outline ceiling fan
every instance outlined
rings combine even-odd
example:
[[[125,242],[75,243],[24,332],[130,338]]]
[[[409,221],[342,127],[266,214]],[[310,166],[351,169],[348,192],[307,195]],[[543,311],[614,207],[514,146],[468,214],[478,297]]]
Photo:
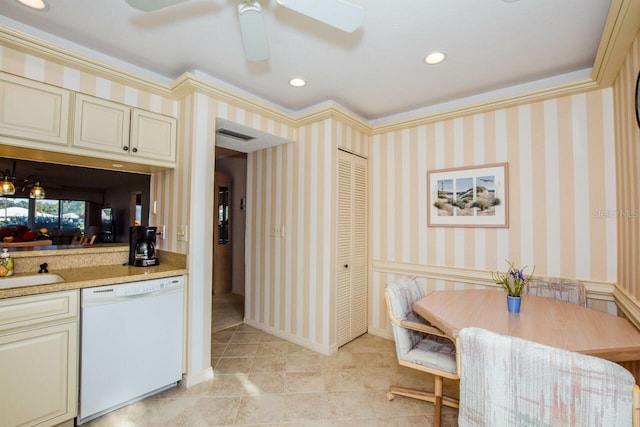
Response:
[[[342,0],[275,0],[279,5],[348,33],[355,31],[363,24],[364,12],[364,7]],[[250,61],[259,61],[269,59],[269,47],[262,15],[262,8],[257,0],[241,0],[237,7],[246,59]],[[124,0],[132,7],[145,12],[151,12],[191,0]]]

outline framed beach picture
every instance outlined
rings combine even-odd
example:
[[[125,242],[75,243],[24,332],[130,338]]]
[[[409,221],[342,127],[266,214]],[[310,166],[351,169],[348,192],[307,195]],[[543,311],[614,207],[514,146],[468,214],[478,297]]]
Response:
[[[508,228],[508,167],[507,163],[487,165],[445,169],[428,171],[427,176],[428,195],[427,200],[428,226],[435,227],[485,227]]]

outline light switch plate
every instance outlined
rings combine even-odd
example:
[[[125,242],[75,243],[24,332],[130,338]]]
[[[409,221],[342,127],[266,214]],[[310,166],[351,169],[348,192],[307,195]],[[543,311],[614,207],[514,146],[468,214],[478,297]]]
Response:
[[[272,226],[271,229],[271,236],[276,237],[284,237],[284,232],[285,228],[284,225],[279,225],[281,226]]]
[[[186,242],[188,239],[188,226],[186,225],[180,225],[178,226],[177,235],[177,240]]]

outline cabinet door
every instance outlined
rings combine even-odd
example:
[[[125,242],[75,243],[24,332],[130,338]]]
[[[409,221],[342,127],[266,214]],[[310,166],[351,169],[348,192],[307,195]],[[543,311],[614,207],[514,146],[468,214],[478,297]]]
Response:
[[[5,393],[0,401],[0,427],[27,426],[53,426],[73,418],[77,415],[77,380],[78,364],[77,360],[78,330],[78,322],[71,322],[12,334],[0,335],[0,382]]]
[[[81,94],[76,94],[74,117],[74,127],[73,146],[121,154],[126,154],[129,150],[130,110],[128,106],[105,100]]]
[[[70,291],[57,292],[21,297],[11,298],[0,300],[0,332],[7,332],[21,328],[33,327],[39,324],[74,320],[78,318],[79,308],[79,290],[72,290]]]
[[[174,118],[151,112],[137,109],[133,109],[132,118],[131,144],[131,155],[152,159],[174,162],[177,130],[176,119]]]
[[[0,134],[12,137],[45,142],[60,145],[68,145],[68,128],[70,97],[69,91],[30,80],[9,75],[3,73],[0,79]]]

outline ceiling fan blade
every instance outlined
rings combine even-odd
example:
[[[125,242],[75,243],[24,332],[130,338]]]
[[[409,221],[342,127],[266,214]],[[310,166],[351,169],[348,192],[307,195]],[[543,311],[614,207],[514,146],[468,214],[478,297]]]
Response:
[[[191,0],[125,0],[130,6],[136,9],[146,12],[151,12]]]
[[[287,8],[314,19],[344,31],[350,33],[362,26],[364,18],[364,8],[358,5],[341,0],[277,0],[277,3]]]
[[[259,61],[268,59],[269,55],[269,47],[267,38],[262,14],[262,10],[258,2],[254,0],[242,1],[238,6],[238,11],[240,26],[246,59],[250,61]]]

